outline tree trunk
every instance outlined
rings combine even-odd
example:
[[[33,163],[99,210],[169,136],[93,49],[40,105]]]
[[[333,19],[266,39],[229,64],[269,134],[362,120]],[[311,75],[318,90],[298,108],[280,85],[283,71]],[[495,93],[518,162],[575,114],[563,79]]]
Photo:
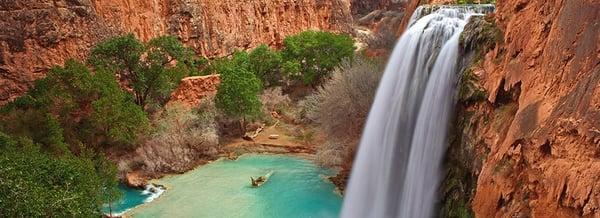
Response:
[[[109,217],[113,217],[112,214],[112,201],[109,201]]]
[[[246,133],[245,122],[245,118],[242,117],[240,120],[240,124],[241,134],[243,138]]]

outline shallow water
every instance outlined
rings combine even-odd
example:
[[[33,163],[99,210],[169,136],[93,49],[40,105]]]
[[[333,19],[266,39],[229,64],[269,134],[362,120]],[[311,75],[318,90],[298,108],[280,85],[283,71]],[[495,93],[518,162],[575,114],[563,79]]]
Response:
[[[222,160],[206,165],[182,175],[173,176],[162,179],[156,183],[167,186],[168,190],[159,199],[133,210],[131,214],[135,217],[338,217],[341,206],[342,198],[334,192],[334,185],[323,178],[324,174],[329,176],[332,172],[318,167],[310,161],[295,157],[276,155],[258,155],[254,154],[241,156],[237,161]],[[251,188],[250,183],[250,177],[257,177],[268,173],[274,171],[267,183],[258,188]]]
[[[119,188],[123,193],[122,199],[120,201],[112,203],[112,208],[109,208],[107,204],[103,206],[102,212],[109,215],[112,211],[112,216],[117,216],[121,215],[130,210],[138,206],[152,201],[160,196],[164,191],[161,187],[157,187],[153,185],[147,186],[145,190],[134,189],[130,188],[123,184],[119,184]]]

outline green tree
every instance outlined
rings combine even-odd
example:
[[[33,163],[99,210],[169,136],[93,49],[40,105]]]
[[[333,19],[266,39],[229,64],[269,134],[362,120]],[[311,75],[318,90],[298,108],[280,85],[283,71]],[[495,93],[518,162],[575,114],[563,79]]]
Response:
[[[95,76],[96,84],[101,85],[97,89],[101,96],[91,104],[93,110],[90,116],[90,122],[93,127],[91,134],[96,135],[94,138],[105,142],[128,145],[134,145],[137,139],[137,136],[147,130],[149,121],[145,113],[138,105],[134,104],[132,99],[128,93],[123,92],[115,81],[114,75],[106,72],[98,72]]]
[[[197,74],[195,66],[203,61],[193,59],[193,51],[187,48],[176,38],[172,36],[164,36],[153,39],[147,43],[143,43],[138,40],[131,34],[110,39],[99,44],[92,50],[89,61],[97,70],[102,69],[111,72],[117,73],[133,90],[135,102],[144,109],[150,99],[153,103],[164,104],[168,99],[170,93],[176,86],[183,77],[192,74]]]
[[[245,132],[245,120],[255,117],[261,113],[261,104],[258,95],[262,88],[260,81],[256,76],[245,68],[238,65],[229,63],[231,64],[223,64],[219,69],[221,82],[216,95],[215,105],[227,115],[238,120],[239,118],[242,131]]]
[[[134,103],[129,94],[121,89],[115,78],[114,74],[102,71],[92,74],[86,66],[73,60],[68,60],[63,67],[54,67],[48,74],[46,78],[36,81],[35,85],[27,94],[10,103],[0,110],[0,129],[13,135],[31,138],[34,142],[42,144],[44,149],[56,154],[64,153],[68,148],[67,144],[72,145],[83,143],[93,146],[119,143],[130,145],[135,144],[135,139],[138,134],[145,130],[148,120],[142,109]]]
[[[344,59],[353,57],[354,51],[353,39],[349,35],[343,34],[337,34],[329,32],[315,31],[307,31],[291,36],[284,39],[284,48],[282,52],[284,61],[284,71],[290,74],[291,79],[298,79],[302,81],[306,84],[314,84],[321,81],[322,78],[328,76],[331,71]]]
[[[280,53],[276,51],[271,50],[267,45],[262,44],[251,51],[248,56],[250,68],[249,70],[253,72],[262,82],[265,87],[273,86],[278,85],[281,79],[280,70],[279,71],[282,60],[282,57]]]
[[[3,133],[0,133],[0,179],[0,195],[0,214],[9,217],[97,217],[101,215],[100,208],[104,202],[102,190],[109,187],[109,183],[103,184],[108,178],[116,179],[116,174],[99,174],[95,168],[99,168],[92,159],[80,158],[70,155],[55,157],[41,151],[29,140],[16,140]],[[110,186],[116,185],[113,182]]]

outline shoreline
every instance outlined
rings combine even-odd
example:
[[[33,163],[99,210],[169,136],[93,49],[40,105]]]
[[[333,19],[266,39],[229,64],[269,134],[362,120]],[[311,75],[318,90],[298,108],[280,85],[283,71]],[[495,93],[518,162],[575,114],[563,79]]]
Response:
[[[315,154],[303,153],[277,153],[263,152],[259,153],[253,152],[248,152],[240,155],[234,160],[229,159],[227,156],[221,156],[213,161],[208,161],[203,164],[198,165],[187,171],[182,173],[170,174],[165,174],[159,178],[155,178],[148,180],[148,184],[157,184],[165,187],[165,191],[160,196],[149,202],[144,203],[136,206],[127,210],[120,215],[120,217],[132,217],[135,213],[135,211],[141,208],[148,207],[161,201],[165,196],[170,194],[169,190],[173,188],[168,184],[162,183],[158,180],[167,179],[170,177],[179,176],[185,174],[190,173],[201,168],[208,164],[214,163],[220,161],[237,161],[237,159],[244,156],[253,155],[280,156],[284,156],[302,159],[310,162],[316,166],[316,167],[324,169],[331,172],[329,175],[325,174],[320,174],[321,179],[326,183],[330,183],[335,187],[331,190],[343,200],[343,194],[341,193],[339,188],[331,179],[339,174],[339,168],[331,168],[323,167],[319,165],[315,162]]]

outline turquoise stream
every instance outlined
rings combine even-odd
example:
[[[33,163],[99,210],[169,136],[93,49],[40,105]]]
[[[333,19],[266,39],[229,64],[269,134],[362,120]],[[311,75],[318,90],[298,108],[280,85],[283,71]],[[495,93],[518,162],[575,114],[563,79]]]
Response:
[[[130,214],[136,217],[277,217],[338,217],[341,208],[342,198],[334,192],[334,185],[322,177],[325,175],[329,175],[333,172],[318,167],[308,160],[295,157],[278,155],[261,155],[253,154],[241,156],[237,161],[222,160],[200,167],[185,174],[167,177],[156,182],[167,187],[167,191],[159,198],[140,207],[135,208]],[[266,184],[258,188],[251,188],[250,183],[250,177],[256,177],[267,174],[270,170],[274,172]]]

